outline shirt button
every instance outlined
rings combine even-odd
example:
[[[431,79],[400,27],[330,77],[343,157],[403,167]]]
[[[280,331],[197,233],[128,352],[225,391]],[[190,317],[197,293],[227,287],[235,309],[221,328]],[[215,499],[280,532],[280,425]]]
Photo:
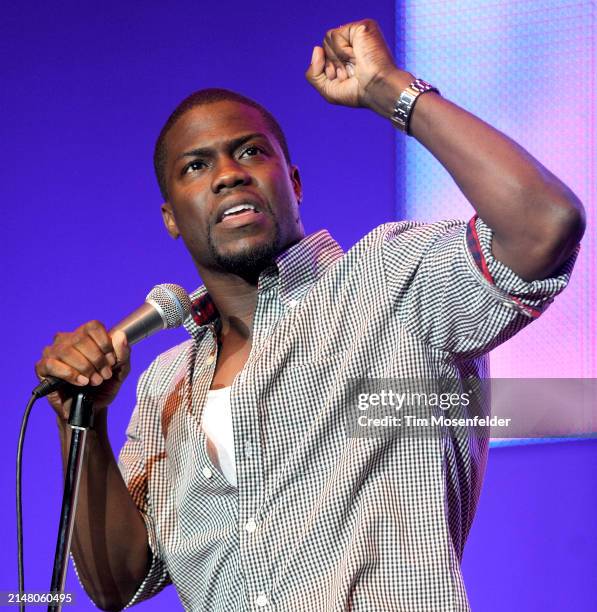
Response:
[[[288,306],[290,308],[294,308],[299,305],[299,301],[295,299],[291,299],[290,301],[289,299]]]
[[[213,475],[213,473],[211,469],[207,465],[202,468],[202,472],[205,478],[210,479]]]
[[[247,441],[246,440],[244,448],[245,456],[248,458],[252,457],[253,453],[253,450],[251,442]]]
[[[206,358],[205,362],[207,365],[211,365],[215,360],[215,356],[212,354]]]
[[[268,604],[268,600],[266,594],[262,592],[260,592],[255,599],[255,605],[258,607],[264,607]]]
[[[245,529],[248,533],[252,533],[256,530],[257,526],[257,524],[254,518],[252,517],[250,518],[249,518],[245,524]]]

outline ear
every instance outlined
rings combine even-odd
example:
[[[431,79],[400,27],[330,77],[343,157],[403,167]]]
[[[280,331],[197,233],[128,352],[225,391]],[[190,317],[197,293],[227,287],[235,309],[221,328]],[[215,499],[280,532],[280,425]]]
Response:
[[[170,236],[174,239],[179,238],[180,234],[174,215],[171,205],[167,202],[164,202],[161,207],[162,216],[164,224]]]
[[[303,196],[302,185],[299,171],[297,166],[293,165],[290,168],[290,177],[293,187],[294,192],[298,203],[299,205],[302,201]]]

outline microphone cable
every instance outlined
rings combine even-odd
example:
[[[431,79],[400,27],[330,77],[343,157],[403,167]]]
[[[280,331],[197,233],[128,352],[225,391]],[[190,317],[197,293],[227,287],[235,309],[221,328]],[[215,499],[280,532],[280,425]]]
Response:
[[[16,506],[17,528],[17,541],[18,575],[19,611],[25,611],[24,592],[24,562],[23,539],[22,493],[22,460],[24,443],[26,430],[30,414],[34,404],[39,397],[36,393],[32,393],[27,405],[22,419],[18,441],[16,473]]]
[[[180,327],[191,313],[192,307],[191,301],[186,291],[180,286],[173,284],[161,284],[155,286],[147,296],[145,303],[115,326],[110,333],[119,330],[124,332],[130,345],[150,336],[162,329],[170,329]],[[16,483],[17,542],[18,570],[19,608],[23,612],[25,608],[24,585],[23,517],[22,512],[22,459],[24,442],[27,425],[32,408],[36,400],[69,383],[51,376],[47,376],[35,387],[25,409],[19,435],[17,452]]]

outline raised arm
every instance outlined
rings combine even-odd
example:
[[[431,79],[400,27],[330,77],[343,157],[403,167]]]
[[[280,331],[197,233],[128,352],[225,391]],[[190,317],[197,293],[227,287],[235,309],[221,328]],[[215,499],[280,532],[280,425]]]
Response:
[[[447,170],[472,206],[493,232],[492,249],[494,256],[525,280],[546,278],[569,257],[584,233],[584,211],[580,202],[570,189],[511,139],[468,112],[433,92],[426,92],[417,98],[410,118],[409,133],[426,147]],[[328,31],[322,45],[314,48],[311,63],[306,74],[307,79],[329,103],[368,108],[386,118],[391,118],[397,98],[415,79],[414,75],[397,67],[377,23],[372,20],[361,20]]]

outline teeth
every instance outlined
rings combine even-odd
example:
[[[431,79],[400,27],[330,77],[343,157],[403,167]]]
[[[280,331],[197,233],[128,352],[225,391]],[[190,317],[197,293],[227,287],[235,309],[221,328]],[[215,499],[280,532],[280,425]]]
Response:
[[[240,212],[246,210],[251,210],[255,211],[255,207],[253,205],[247,204],[242,204],[233,207],[229,209],[224,212],[223,217]]]

